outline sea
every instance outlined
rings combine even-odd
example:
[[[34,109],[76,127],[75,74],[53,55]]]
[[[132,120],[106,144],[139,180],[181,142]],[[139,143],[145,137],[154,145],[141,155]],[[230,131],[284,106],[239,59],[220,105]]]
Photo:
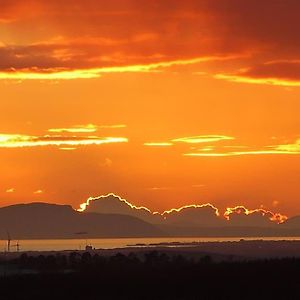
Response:
[[[27,251],[52,251],[75,250],[84,250],[87,245],[89,245],[96,249],[111,249],[135,247],[155,247],[159,246],[170,247],[181,247],[188,244],[192,247],[192,243],[207,242],[231,242],[243,240],[255,240],[278,241],[300,241],[300,237],[237,237],[233,238],[207,237],[187,237],[179,238],[181,237],[171,238],[168,237],[164,238],[109,238],[87,239],[59,239],[25,240],[11,241],[11,251],[16,251],[19,249],[20,252]],[[7,240],[0,240],[0,252],[7,250]]]

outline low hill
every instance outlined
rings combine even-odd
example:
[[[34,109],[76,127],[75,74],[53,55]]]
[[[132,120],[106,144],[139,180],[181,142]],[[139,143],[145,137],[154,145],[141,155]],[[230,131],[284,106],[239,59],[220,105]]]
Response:
[[[124,237],[149,237],[162,235],[161,231],[155,226],[137,218],[132,216],[115,214],[81,213],[74,210],[71,206],[40,203],[34,203],[30,204],[21,204],[0,208],[0,239],[6,239],[8,231],[13,239],[29,239],[62,238],[79,238]]]

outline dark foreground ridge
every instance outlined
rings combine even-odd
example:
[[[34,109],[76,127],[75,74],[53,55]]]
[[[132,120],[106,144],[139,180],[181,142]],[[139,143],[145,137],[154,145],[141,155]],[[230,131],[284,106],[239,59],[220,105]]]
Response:
[[[25,254],[11,260],[1,261],[1,267],[6,272],[0,279],[1,298],[6,300],[15,299],[73,299],[181,299],[300,299],[300,259],[294,258],[256,260],[248,261],[215,261],[210,255],[203,255],[197,259],[182,255],[170,255],[160,251],[149,251],[142,253],[130,253],[126,255],[119,253],[109,256],[104,256],[91,252],[72,252],[67,254],[43,255],[32,256]]]

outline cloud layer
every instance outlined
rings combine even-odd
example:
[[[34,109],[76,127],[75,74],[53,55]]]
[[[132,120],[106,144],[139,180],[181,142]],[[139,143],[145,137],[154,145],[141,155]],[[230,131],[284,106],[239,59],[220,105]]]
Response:
[[[106,195],[97,197],[90,197],[86,202],[81,204],[78,211],[85,212],[92,212],[108,214],[121,214],[135,216],[148,222],[160,224],[171,224],[181,226],[202,226],[207,227],[230,226],[268,226],[283,222],[287,220],[287,217],[279,213],[274,213],[261,208],[252,210],[248,209],[243,206],[238,206],[233,208],[229,208],[221,215],[218,209],[211,204],[195,205],[187,205],[180,208],[174,208],[168,211],[164,211],[163,213],[151,212],[147,207],[137,207],[126,200],[112,193]]]
[[[196,65],[202,62],[212,61],[217,72],[207,71],[218,78],[240,82],[288,85],[299,85],[299,61],[300,39],[298,29],[300,24],[298,13],[300,4],[298,0],[272,1],[246,0],[242,2],[238,0],[216,0],[160,1],[142,2],[135,0],[89,1],[41,1],[33,0],[27,1],[14,0],[1,2],[0,23],[4,30],[0,42],[0,79],[55,79],[94,78],[103,73],[124,72],[143,72],[154,71],[175,66]],[[230,67],[222,63],[228,59],[234,60]]]
[[[197,136],[183,137],[157,142],[144,142],[143,145],[147,147],[170,148],[179,147],[183,156],[192,157],[223,157],[253,155],[300,155],[300,139],[298,138],[294,141],[289,141],[285,140],[285,143],[279,143],[271,145],[263,145],[259,147],[254,147],[250,145],[241,145],[236,143],[236,138],[231,136],[221,135],[201,135]],[[56,146],[63,150],[75,150],[76,146],[93,145],[98,145],[114,143],[126,143],[129,141],[127,137],[90,135],[86,134],[94,134],[102,130],[112,130],[126,128],[125,124],[101,125],[88,124],[61,128],[51,128],[47,131],[52,134],[43,135],[38,135],[14,134],[0,133],[0,148],[18,148],[44,146]]]

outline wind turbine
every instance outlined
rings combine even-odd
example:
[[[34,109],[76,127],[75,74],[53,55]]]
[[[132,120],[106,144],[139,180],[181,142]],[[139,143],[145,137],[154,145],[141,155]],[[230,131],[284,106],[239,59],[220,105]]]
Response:
[[[20,250],[20,245],[18,240],[16,243],[17,244],[11,245],[12,240],[9,232],[7,230],[7,252],[10,252],[11,248],[11,247],[15,247],[16,251],[19,252]]]
[[[10,246],[15,247],[16,251],[19,252],[20,250],[20,245],[18,240],[17,243],[13,245]]]
[[[9,233],[7,230],[7,252],[10,252],[11,240],[11,238]]]

